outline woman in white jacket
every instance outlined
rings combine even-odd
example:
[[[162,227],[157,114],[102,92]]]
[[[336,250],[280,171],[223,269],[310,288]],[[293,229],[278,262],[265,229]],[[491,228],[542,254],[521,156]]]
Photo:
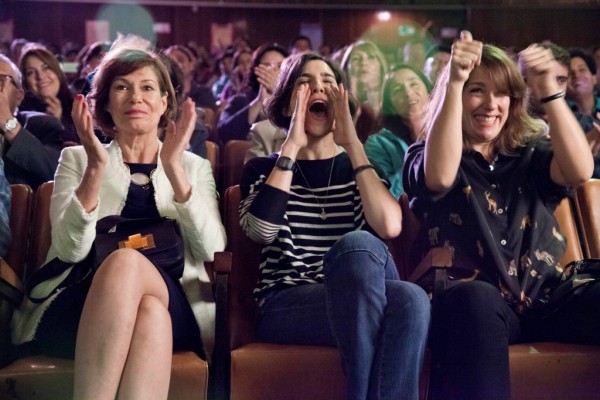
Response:
[[[13,340],[16,344],[33,343],[42,353],[75,357],[74,399],[103,399],[126,398],[167,399],[173,350],[192,350],[203,356],[212,342],[214,314],[209,280],[202,262],[212,260],[213,252],[225,249],[225,233],[220,219],[214,182],[209,162],[185,150],[195,122],[194,103],[188,100],[182,106],[182,117],[174,124],[176,105],[174,91],[164,65],[145,43],[131,38],[120,39],[105,56],[95,77],[90,97],[94,105],[91,113],[83,96],[77,96],[72,112],[82,146],[64,149],[56,175],[51,204],[52,242],[47,261],[57,258],[66,263],[76,263],[86,259],[94,240],[97,220],[108,215],[119,215],[131,218],[165,215],[176,220],[182,233],[185,250],[185,265],[182,280],[170,276],[134,249],[119,249],[107,257],[91,278],[85,280],[74,289],[60,291],[41,304],[25,302],[13,320]],[[38,298],[51,293],[64,276],[39,284],[31,293]],[[94,135],[94,123],[115,139],[107,146],[103,146]],[[167,129],[164,142],[157,140],[160,129]]]

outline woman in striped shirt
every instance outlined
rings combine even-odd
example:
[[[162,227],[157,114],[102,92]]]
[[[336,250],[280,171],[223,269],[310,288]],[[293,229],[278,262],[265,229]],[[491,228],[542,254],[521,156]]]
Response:
[[[314,53],[304,53],[292,57],[281,73],[275,90],[265,106],[271,122],[289,131],[280,153],[250,160],[244,169],[241,187],[240,224],[247,235],[263,245],[259,277],[255,293],[259,308],[257,334],[261,341],[277,343],[336,346],[340,350],[347,379],[348,399],[416,399],[418,395],[418,379],[425,347],[430,316],[429,301],[424,291],[413,284],[400,281],[394,262],[381,238],[388,239],[398,235],[401,228],[401,212],[397,202],[369,163],[352,122],[349,95],[342,84],[343,72],[333,63]]]

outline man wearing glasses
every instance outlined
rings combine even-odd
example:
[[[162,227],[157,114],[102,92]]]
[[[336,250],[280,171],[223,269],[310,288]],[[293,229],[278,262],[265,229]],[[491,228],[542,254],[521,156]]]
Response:
[[[64,129],[58,120],[45,114],[37,112],[16,112],[24,97],[21,81],[21,74],[16,65],[8,58],[0,54],[0,137],[4,141],[2,156],[6,178],[10,184],[21,183],[28,184],[34,191],[41,183],[53,179],[63,144],[63,135]]]

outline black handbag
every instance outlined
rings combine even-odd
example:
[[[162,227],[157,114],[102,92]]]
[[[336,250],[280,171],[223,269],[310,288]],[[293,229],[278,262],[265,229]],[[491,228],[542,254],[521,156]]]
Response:
[[[25,285],[25,292],[30,301],[37,303],[41,303],[59,291],[78,284],[91,277],[106,258],[114,251],[120,248],[130,248],[135,249],[142,253],[156,266],[168,273],[173,279],[177,280],[183,275],[184,261],[184,247],[180,232],[175,220],[165,217],[137,219],[130,219],[115,215],[111,215],[97,221],[95,241],[90,251],[84,260],[75,264],[62,261],[58,258],[52,259],[30,276]],[[32,290],[39,284],[62,274],[72,266],[70,273],[49,293],[40,297],[32,296]]]
[[[129,219],[116,215],[105,217],[98,221],[96,228],[97,235],[92,249],[93,253],[93,260],[92,267],[95,271],[105,259],[114,251],[120,248],[129,248],[136,249],[150,260],[156,266],[168,273],[172,278],[177,279],[182,277],[184,265],[184,247],[181,235],[175,220],[165,217],[137,219]]]
[[[543,318],[547,317],[559,310],[571,300],[579,295],[596,282],[600,281],[600,259],[594,258],[576,260],[571,262],[565,266],[562,275],[560,284],[546,297],[541,297],[535,300],[531,308],[537,312],[537,314]]]

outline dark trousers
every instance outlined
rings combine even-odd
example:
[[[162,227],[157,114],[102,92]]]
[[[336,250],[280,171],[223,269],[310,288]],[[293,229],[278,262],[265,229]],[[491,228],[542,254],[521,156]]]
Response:
[[[508,346],[513,343],[551,341],[600,345],[600,285],[594,284],[577,296],[572,297],[556,312],[549,317],[543,319],[517,314],[502,298],[497,288],[485,282],[475,281],[459,284],[445,291],[434,315],[435,320],[431,334],[434,365],[432,388],[432,396],[436,399],[510,399],[510,384],[508,354]]]

